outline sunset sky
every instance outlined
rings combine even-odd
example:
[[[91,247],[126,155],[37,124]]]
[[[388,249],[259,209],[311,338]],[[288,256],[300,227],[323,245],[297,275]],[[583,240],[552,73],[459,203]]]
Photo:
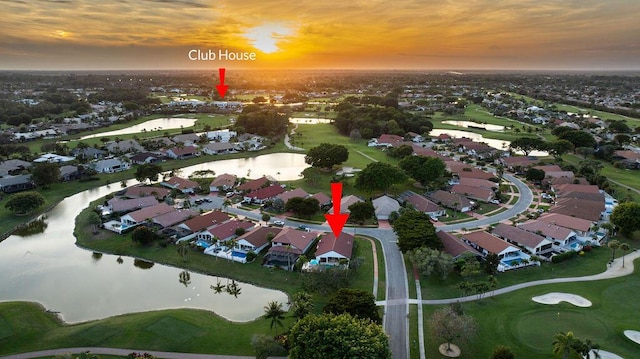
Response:
[[[468,69],[640,70],[640,1],[636,0],[371,0],[209,0],[138,0],[56,0],[0,0],[0,69],[60,70],[157,69],[209,69],[221,66],[244,68],[315,69]],[[190,61],[187,57],[189,49],[243,51],[256,51],[257,60],[228,63],[217,61]]]

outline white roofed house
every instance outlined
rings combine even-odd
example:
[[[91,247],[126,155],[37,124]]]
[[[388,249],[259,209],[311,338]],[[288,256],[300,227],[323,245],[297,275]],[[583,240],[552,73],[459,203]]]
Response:
[[[97,172],[100,173],[113,173],[122,171],[130,169],[130,164],[127,162],[118,158],[114,158],[110,159],[100,160],[89,165]]]
[[[393,199],[388,196],[384,195],[373,200],[372,204],[374,208],[376,217],[379,220],[388,220],[389,216],[393,212],[398,212],[400,209],[400,205],[397,200]]]
[[[210,155],[214,155],[232,153],[236,153],[237,151],[234,144],[226,142],[213,142],[205,145],[201,147],[203,153]]]
[[[105,145],[105,149],[110,153],[115,154],[130,152],[140,152],[144,151],[144,147],[140,145],[137,141],[133,140],[122,140],[110,142]]]

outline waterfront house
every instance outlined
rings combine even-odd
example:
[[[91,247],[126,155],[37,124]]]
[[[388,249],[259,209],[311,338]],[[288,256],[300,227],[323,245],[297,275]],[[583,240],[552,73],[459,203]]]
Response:
[[[173,176],[167,180],[160,183],[163,186],[181,191],[183,193],[193,193],[199,188],[199,184],[197,182],[175,176]]]
[[[254,253],[258,254],[270,244],[269,237],[273,238],[280,233],[284,229],[275,227],[259,227],[236,238],[237,242],[235,248],[240,251],[245,252],[253,251]]]
[[[491,233],[507,241],[507,242],[515,244],[526,250],[531,254],[540,256],[551,253],[553,249],[553,242],[542,236],[525,230],[521,228],[515,227],[507,224],[501,223],[493,229]]]
[[[341,232],[338,238],[332,233],[324,234],[320,239],[317,245],[315,253],[316,257],[315,258],[320,265],[327,265],[334,266],[343,265],[347,269],[352,255],[354,242],[354,236],[345,232]]]
[[[211,182],[209,188],[211,193],[212,192],[227,191],[233,189],[237,180],[237,176],[230,174],[225,173],[218,176]]]
[[[22,191],[29,190],[36,188],[35,184],[31,179],[31,175],[20,175],[16,176],[9,176],[0,178],[0,189],[5,193],[13,193]]]

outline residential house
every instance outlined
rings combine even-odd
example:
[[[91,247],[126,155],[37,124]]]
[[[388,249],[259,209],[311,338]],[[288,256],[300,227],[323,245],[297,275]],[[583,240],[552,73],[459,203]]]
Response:
[[[354,242],[354,236],[345,232],[341,232],[338,238],[333,233],[329,233],[321,237],[317,245],[315,253],[316,257],[315,258],[320,265],[328,265],[333,266],[344,265],[347,269],[352,255]]]
[[[451,187],[451,193],[458,194],[466,197],[470,199],[484,202],[488,202],[494,198],[494,191],[490,189],[479,187],[470,186],[468,185],[458,184]]]
[[[134,155],[130,157],[131,162],[138,165],[156,163],[164,161],[165,156],[160,154],[149,152],[142,152]]]
[[[175,143],[181,143],[186,147],[190,147],[199,142],[200,140],[200,136],[194,133],[190,133],[192,134],[180,134],[173,137],[170,139]]]
[[[376,139],[371,139],[368,143],[368,147],[392,147],[400,145],[405,140],[402,136],[387,134],[382,134]]]
[[[447,208],[453,209],[460,212],[467,212],[473,210],[474,202],[461,195],[440,190],[437,190],[428,196],[429,199],[435,203]]]
[[[38,163],[64,163],[71,162],[75,160],[75,157],[70,156],[66,156],[50,153],[49,153],[41,155],[38,159],[33,160],[33,162]]]
[[[193,146],[185,146],[183,147],[174,147],[169,149],[165,151],[166,156],[173,159],[187,159],[199,156],[201,155],[199,149]]]
[[[64,183],[65,182],[73,180],[81,178],[80,177],[80,173],[78,167],[79,166],[66,165],[60,167],[61,179]]]
[[[248,193],[244,195],[244,201],[261,204],[270,199],[274,198],[281,193],[285,192],[285,190],[282,186],[278,185],[271,185]]]
[[[301,231],[286,227],[272,239],[272,246],[265,257],[266,266],[274,266],[283,267],[289,270],[292,270],[295,263],[302,254],[307,253],[318,236],[318,232],[311,232]]]
[[[228,221],[232,218],[229,215],[219,210],[214,210],[200,215],[187,220],[177,226],[183,229],[189,233],[194,235],[205,230],[206,229],[211,228]]]
[[[237,178],[237,176],[230,174],[225,173],[216,177],[210,184],[210,192],[215,192],[232,190],[235,185]]]
[[[33,165],[29,162],[15,159],[11,160],[8,160],[0,162],[0,177],[11,176],[17,175],[24,171]]]
[[[453,235],[448,232],[440,230],[436,232],[436,236],[440,239],[443,245],[443,251],[448,254],[451,255],[454,261],[460,258],[469,256],[478,258],[479,260],[483,255],[477,250],[466,243],[459,238]]]
[[[463,235],[462,240],[486,256],[490,253],[496,254],[500,262],[497,268],[499,271],[503,271],[517,268],[531,264],[529,255],[521,251],[518,247],[514,246],[503,240],[484,231],[475,231]]]
[[[206,134],[209,140],[214,141],[225,143],[230,142],[231,138],[238,136],[236,131],[231,131],[227,129],[224,130],[220,130],[210,131]]]
[[[330,206],[332,201],[331,197],[326,194],[322,192],[318,192],[310,196],[313,198],[317,199],[321,208],[325,207]]]
[[[109,210],[113,213],[122,213],[129,212],[156,205],[159,203],[155,197],[151,196],[149,197],[145,197],[129,199],[124,199],[116,197],[111,199],[107,201],[107,206]]]
[[[236,231],[240,228],[246,231],[250,230],[255,226],[254,222],[243,220],[231,220],[212,227],[204,230],[200,232],[196,235],[196,238],[213,242],[216,240],[223,242],[233,239],[237,237]]]
[[[238,250],[246,253],[252,251],[257,254],[261,252],[264,249],[270,244],[269,237],[273,238],[280,233],[284,229],[275,227],[259,227],[236,238],[237,242],[235,248]]]
[[[596,201],[574,198],[557,198],[556,203],[550,210],[551,213],[560,213],[569,216],[573,216],[591,221],[599,221],[602,217],[605,210],[605,205],[604,201]]]
[[[502,223],[499,223],[490,233],[518,246],[527,250],[530,254],[540,256],[551,253],[553,249],[553,242],[542,236],[517,227]]]
[[[553,224],[562,227],[567,228],[573,231],[579,236],[583,237],[587,237],[591,231],[594,222],[589,220],[584,219],[559,213],[546,213],[538,218],[538,221],[542,221],[546,223]]]
[[[197,182],[175,176],[173,176],[167,180],[160,183],[163,186],[181,191],[183,193],[193,193],[199,188],[199,184]]]
[[[90,167],[94,169],[97,173],[112,173],[124,171],[130,169],[130,164],[122,159],[116,158],[112,158],[110,159],[106,159],[95,162],[90,164]]]
[[[84,159],[96,159],[104,157],[106,155],[106,151],[98,149],[91,147],[79,148],[75,147],[71,152],[72,155],[77,158]]]
[[[0,178],[0,190],[6,193],[13,193],[22,191],[29,190],[36,188],[35,184],[31,179],[31,175],[19,175],[15,176],[9,176]]]
[[[170,190],[161,187],[149,186],[133,186],[127,188],[124,194],[124,197],[132,198],[149,197],[147,196],[154,197],[159,200],[164,199],[170,192]]]
[[[233,153],[237,152],[235,145],[233,143],[223,142],[212,142],[202,146],[202,152],[209,155],[215,155]]]
[[[391,213],[395,212],[397,213],[400,209],[400,205],[397,200],[385,195],[377,198],[372,201],[372,204],[374,208],[376,217],[379,220],[388,220]]]
[[[505,169],[510,171],[514,171],[518,168],[525,168],[530,166],[538,162],[538,158],[531,156],[510,156],[506,157],[501,157],[496,160],[497,163],[503,165]]]
[[[441,207],[432,201],[423,196],[410,191],[403,195],[404,201],[411,206],[416,210],[424,213],[428,215],[433,218],[435,218],[446,215],[446,211]]]
[[[304,189],[300,188],[295,188],[297,189],[290,190],[277,195],[276,198],[281,199],[285,204],[292,198],[298,197],[303,199],[309,196],[309,195]]]
[[[157,216],[152,219],[153,223],[157,224],[162,228],[170,227],[183,222],[191,218],[193,218],[199,215],[199,212],[193,210],[184,209],[180,210],[176,210]]]
[[[541,235],[553,242],[553,249],[556,251],[581,250],[582,246],[577,239],[575,232],[567,228],[562,227],[539,220],[534,220],[519,225],[518,227],[527,231]]]
[[[156,217],[169,212],[175,211],[175,208],[165,203],[158,203],[158,204],[142,208],[126,214],[120,217],[121,227],[121,232],[127,229],[152,220]],[[137,200],[144,200],[142,198]]]
[[[106,151],[113,154],[117,154],[131,152],[141,152],[145,149],[135,140],[121,140],[119,141],[108,142],[105,146]]]
[[[444,133],[441,133],[441,134],[434,138],[433,139],[434,142],[445,143],[451,142],[452,141],[452,137],[448,134]]]
[[[408,131],[407,136],[412,142],[419,143],[424,142],[424,137],[421,135],[413,132],[409,132]]]
[[[462,185],[473,187],[482,188],[490,190],[493,190],[498,188],[498,184],[492,181],[484,179],[477,178],[473,178],[463,177],[459,179],[457,184]]]
[[[270,180],[263,176],[263,177],[254,180],[250,180],[242,184],[237,187],[237,190],[242,191],[251,192],[268,185]]]
[[[354,195],[347,195],[349,196],[342,197],[340,204],[340,213],[350,213],[348,207],[355,203],[361,202],[365,202],[363,200],[358,197]],[[329,211],[329,213],[334,213],[334,208],[332,207]]]

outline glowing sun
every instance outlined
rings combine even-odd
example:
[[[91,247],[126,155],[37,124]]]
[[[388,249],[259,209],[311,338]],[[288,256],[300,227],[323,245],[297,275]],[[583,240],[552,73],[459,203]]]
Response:
[[[264,53],[272,53],[279,50],[278,42],[282,41],[284,37],[291,34],[291,30],[287,27],[279,24],[267,24],[255,27],[248,30],[244,35],[250,42],[252,46]]]

